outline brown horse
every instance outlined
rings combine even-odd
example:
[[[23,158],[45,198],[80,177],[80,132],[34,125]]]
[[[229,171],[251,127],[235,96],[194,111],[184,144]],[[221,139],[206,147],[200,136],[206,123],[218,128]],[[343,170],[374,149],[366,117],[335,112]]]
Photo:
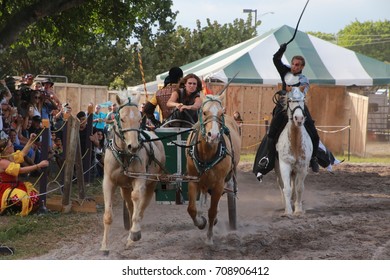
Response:
[[[140,95],[138,95],[133,99],[123,100],[117,96],[116,98],[119,107],[114,126],[108,133],[109,144],[105,152],[104,167],[103,192],[104,196],[105,210],[103,219],[104,225],[104,233],[101,246],[101,250],[108,254],[108,235],[113,219],[113,213],[112,209],[113,205],[113,196],[117,186],[120,187],[122,197],[125,201],[131,222],[131,226],[128,238],[127,247],[133,242],[141,239],[141,222],[146,208],[150,202],[154,192],[157,180],[148,179],[145,174],[161,174],[165,163],[165,154],[163,145],[161,141],[149,141],[157,137],[154,132],[145,131],[140,128],[141,120],[141,116],[138,106]],[[139,176],[126,176],[125,173],[140,174]]]
[[[208,193],[211,195],[210,206],[208,210],[208,228],[206,244],[213,244],[213,228],[217,221],[218,204],[222,195],[226,192],[235,195],[236,173],[236,167],[239,161],[240,157],[241,140],[239,134],[239,128],[233,117],[226,115],[222,104],[226,94],[218,96],[206,95],[199,112],[199,121],[193,126],[194,130],[190,134],[187,141],[187,146],[192,147],[187,149],[187,169],[188,175],[200,177],[198,182],[190,181],[188,188],[188,194],[189,204],[187,210],[195,225],[200,229],[204,229],[207,223],[206,219],[201,212],[197,210],[197,198],[200,194],[199,204],[203,204],[207,199]]]

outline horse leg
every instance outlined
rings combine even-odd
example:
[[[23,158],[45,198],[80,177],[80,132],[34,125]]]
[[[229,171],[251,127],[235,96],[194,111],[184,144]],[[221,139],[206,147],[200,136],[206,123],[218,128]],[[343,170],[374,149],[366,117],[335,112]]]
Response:
[[[280,192],[280,194],[282,198],[282,202],[283,208],[285,205],[285,199],[283,189],[283,180],[282,180],[280,171],[279,162],[280,161],[276,160],[274,169],[277,177],[277,182]]]
[[[222,195],[223,191],[224,184],[222,181],[220,184],[221,187],[213,189],[210,202],[210,207],[208,213],[209,225],[207,233],[207,237],[206,244],[211,245],[213,245],[213,228],[217,221],[218,207],[219,201]]]
[[[121,195],[126,204],[127,210],[129,214],[130,223],[130,227],[129,234],[129,236],[131,231],[130,231],[133,224],[132,219],[134,211],[134,206],[133,202],[131,198],[132,192],[132,188],[128,187],[126,188],[121,188]],[[129,242],[127,242],[127,246],[129,246]]]
[[[280,162],[280,169],[281,175],[280,173],[283,183],[283,192],[284,196],[285,210],[284,215],[290,216],[293,212],[292,213],[291,198],[292,193],[291,186],[291,177],[290,179],[291,172],[291,166],[281,161]]]
[[[207,222],[205,218],[199,213],[198,213],[196,205],[196,200],[199,193],[198,190],[198,184],[195,182],[189,182],[188,187],[188,197],[189,203],[187,209],[188,214],[189,214],[193,221],[195,226],[196,226],[200,229],[204,229],[206,225]],[[200,201],[201,204],[204,199],[204,194],[201,194]]]
[[[131,193],[131,197],[134,209],[132,219],[132,225],[128,239],[127,246],[131,245],[132,241],[137,241],[141,239],[141,222],[143,218],[144,212],[146,208],[149,204],[154,192],[154,186],[155,182],[149,182],[146,184],[145,180],[141,179],[142,180],[136,180],[134,186],[133,190]]]
[[[295,200],[294,204],[295,208],[294,210],[294,214],[299,215],[304,213],[302,199],[303,199],[304,185],[304,180],[306,176],[306,174],[304,174],[300,173],[297,177],[295,181]]]
[[[100,250],[104,252],[104,254],[108,255],[109,251],[108,246],[108,237],[111,225],[113,221],[112,199],[116,186],[112,183],[108,177],[109,176],[104,176],[103,183],[104,206],[105,208],[103,218],[104,230],[103,237]]]

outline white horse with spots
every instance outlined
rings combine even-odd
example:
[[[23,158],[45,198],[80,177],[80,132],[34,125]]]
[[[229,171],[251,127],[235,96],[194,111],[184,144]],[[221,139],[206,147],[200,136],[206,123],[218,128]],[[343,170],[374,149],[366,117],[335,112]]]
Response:
[[[283,200],[285,207],[285,215],[290,215],[293,213],[292,202],[294,203],[294,214],[303,214],[302,198],[304,190],[304,182],[307,175],[310,161],[312,155],[313,147],[311,139],[304,126],[305,117],[304,114],[304,103],[305,97],[299,87],[293,87],[291,91],[288,93],[286,107],[287,105],[288,122],[281,134],[276,145],[279,157],[275,164],[275,169],[279,186],[281,190]]]

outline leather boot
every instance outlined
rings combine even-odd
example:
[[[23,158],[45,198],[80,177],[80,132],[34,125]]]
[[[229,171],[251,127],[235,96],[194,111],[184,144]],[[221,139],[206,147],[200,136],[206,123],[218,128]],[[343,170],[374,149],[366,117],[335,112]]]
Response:
[[[259,168],[262,169],[266,169],[272,157],[275,157],[275,145],[273,140],[274,139],[268,136],[267,139],[267,152],[265,156],[261,158],[259,162],[258,163]]]
[[[310,161],[310,167],[311,167],[313,172],[318,173],[319,171],[319,167],[318,160],[316,156],[313,156]]]
[[[276,149],[273,138],[272,138],[268,136],[267,139],[267,154],[263,157],[262,157],[258,163],[258,166],[260,170],[266,170],[271,163],[272,167],[274,164],[276,153]],[[261,182],[264,174],[268,172],[269,171],[265,172],[259,172],[256,174],[256,178]]]

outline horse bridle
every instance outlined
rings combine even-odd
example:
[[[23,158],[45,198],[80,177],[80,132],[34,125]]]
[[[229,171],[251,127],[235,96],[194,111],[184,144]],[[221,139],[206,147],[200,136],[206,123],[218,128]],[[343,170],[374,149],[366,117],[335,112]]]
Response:
[[[138,110],[138,105],[135,103],[131,102],[131,98],[129,96],[128,101],[128,102],[120,106],[115,116],[116,126],[115,124],[113,128],[114,134],[114,139],[116,135],[124,144],[125,142],[125,138],[124,133],[130,131],[135,131],[137,132],[138,140],[140,144],[138,149],[135,153],[131,153],[126,149],[121,149],[116,143],[115,139],[110,140],[109,143],[111,150],[115,152],[114,154],[118,161],[120,155],[124,156],[129,157],[131,162],[134,158],[138,158],[137,153],[144,145],[143,144],[144,140],[142,139],[141,134],[146,135],[145,137],[149,139],[149,136],[145,133],[144,133],[140,127],[138,128],[130,128],[124,129],[121,127],[120,114],[120,110],[127,106],[133,106],[137,108]]]
[[[219,100],[211,99],[207,99],[202,105],[202,106],[199,111],[199,117],[200,131],[203,138],[206,138],[206,124],[210,122],[215,121],[220,124],[220,137],[226,132],[227,128],[225,124],[224,114],[220,117],[212,115],[206,117],[203,121],[203,108],[206,103],[211,102],[216,102],[220,104],[222,107],[222,102]]]
[[[291,116],[290,120],[292,120],[292,117],[297,109],[301,109],[301,110],[303,114],[304,115],[305,115],[305,111],[300,104],[293,109],[291,109],[289,105],[291,104],[289,103],[298,103],[302,100],[298,100],[290,99],[290,97],[287,101],[287,107],[290,112],[291,112]]]
[[[138,138],[140,142],[141,140],[141,136],[140,138],[141,131],[140,127],[138,128],[132,128],[122,129],[120,119],[120,110],[124,108],[124,107],[131,106],[136,107],[138,110],[138,105],[134,103],[131,102],[131,98],[129,96],[128,101],[128,102],[120,106],[116,115],[115,114],[115,119],[117,124],[119,133],[118,135],[123,142],[125,140],[124,135],[125,132],[132,131],[136,131],[138,134]],[[117,130],[116,133],[118,133]]]
[[[205,125],[212,121],[216,121],[221,125],[219,137],[219,142],[217,152],[211,160],[205,162],[200,160],[198,154],[197,145],[200,141],[195,140],[198,139],[198,135],[199,131],[196,131],[192,140],[197,142],[192,144],[188,150],[188,154],[192,159],[199,175],[201,175],[210,169],[224,159],[229,154],[234,162],[234,156],[232,140],[231,141],[229,130],[225,125],[225,119],[223,113],[221,117],[213,116],[209,116],[203,120],[203,108],[206,103],[214,101],[219,103],[222,107],[222,104],[220,100],[210,99],[205,100],[202,105],[199,111],[199,124],[201,135],[205,140],[206,136],[206,130]],[[226,146],[226,142],[224,141],[223,134],[226,134],[229,139],[231,145],[232,153],[229,152]]]

